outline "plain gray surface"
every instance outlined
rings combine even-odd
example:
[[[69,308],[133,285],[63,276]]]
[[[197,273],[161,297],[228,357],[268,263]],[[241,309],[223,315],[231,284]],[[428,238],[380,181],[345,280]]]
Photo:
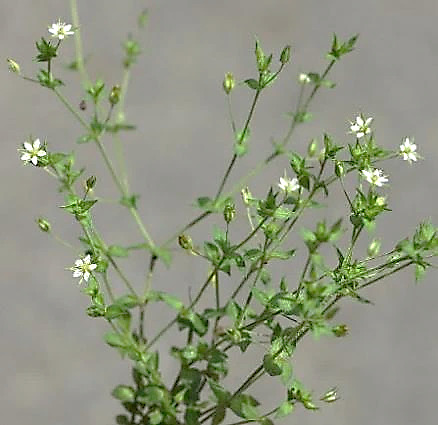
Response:
[[[359,111],[372,116],[379,143],[388,148],[396,148],[403,136],[414,136],[424,160],[411,167],[399,160],[385,166],[391,180],[390,205],[395,212],[381,219],[376,236],[385,236],[385,247],[412,233],[419,220],[429,217],[437,223],[436,195],[438,147],[437,134],[438,3],[434,0],[305,1],[249,0],[233,1],[187,0],[151,2],[106,0],[79,2],[86,53],[90,53],[90,73],[104,78],[110,86],[120,81],[120,41],[135,23],[137,12],[147,5],[151,19],[143,41],[145,53],[134,70],[127,105],[128,120],[137,124],[139,131],[125,137],[133,190],[142,194],[140,211],[156,240],[162,241],[194,215],[190,202],[198,196],[213,194],[229,159],[232,143],[221,84],[224,72],[233,71],[239,80],[254,75],[253,44],[255,34],[261,39],[265,50],[279,52],[286,43],[293,44],[293,63],[261,100],[252,129],[251,154],[243,160],[232,177],[238,177],[257,159],[268,153],[270,137],[281,137],[288,124],[283,114],[292,108],[297,92],[295,80],[299,71],[322,70],[332,31],[344,38],[359,31],[358,51],[344,58],[330,77],[339,84],[334,91],[322,90],[312,108],[315,120],[297,133],[293,143],[301,150],[310,138],[326,131],[347,142],[348,121]],[[55,208],[63,203],[51,178],[32,167],[22,167],[16,150],[29,133],[47,140],[54,150],[77,150],[79,161],[100,177],[98,184],[102,195],[115,199],[115,191],[92,145],[74,145],[82,130],[49,92],[20,80],[1,67],[0,127],[2,131],[2,154],[0,158],[1,217],[0,273],[2,289],[0,305],[1,340],[0,357],[0,400],[1,424],[108,425],[121,410],[108,394],[115,384],[129,381],[128,362],[120,362],[118,355],[101,341],[106,325],[83,314],[87,301],[65,268],[71,265],[75,256],[38,231],[33,219],[41,214],[51,218],[58,233],[73,242],[79,228]],[[298,411],[285,423],[355,425],[436,424],[437,365],[438,347],[436,332],[438,323],[436,275],[431,271],[423,283],[414,288],[412,269],[366,292],[377,304],[366,306],[344,302],[341,317],[351,328],[351,336],[341,339],[306,340],[295,355],[295,373],[318,393],[336,384],[343,399],[317,413]],[[47,25],[61,16],[69,21],[68,0],[12,1],[0,0],[0,56],[15,58],[30,76],[36,71],[34,42],[45,33]],[[206,274],[204,265],[178,253],[172,273],[158,267],[156,288],[176,291],[186,297],[188,286],[196,287]],[[140,241],[123,209],[107,204],[98,210],[97,224],[111,244]],[[250,187],[259,195],[282,174],[286,164],[278,162]],[[272,404],[281,391],[273,380],[264,379],[256,391]],[[249,102],[249,92],[241,89],[235,100],[236,117],[243,121]],[[76,105],[80,100],[76,75],[66,75],[66,93]],[[141,285],[146,260],[138,255],[128,274]],[[167,319],[157,308],[146,326],[157,329]],[[72,58],[73,38],[63,45],[63,60]],[[339,203],[334,203],[327,215],[333,219],[343,212]],[[175,365],[163,356],[163,367],[170,375]],[[251,354],[253,363],[259,360],[262,349]],[[169,338],[160,345],[164,352],[171,343]],[[202,228],[192,232],[197,238]],[[202,229],[211,228],[210,220]]]

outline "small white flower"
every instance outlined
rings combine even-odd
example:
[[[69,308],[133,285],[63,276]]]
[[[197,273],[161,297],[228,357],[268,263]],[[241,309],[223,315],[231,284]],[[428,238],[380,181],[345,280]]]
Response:
[[[375,185],[381,187],[384,183],[388,182],[388,179],[386,175],[384,175],[382,170],[378,169],[373,169],[375,170],[369,169],[371,170],[362,170],[361,173],[370,184]]]
[[[418,153],[416,151],[417,147],[416,144],[412,143],[408,137],[406,137],[403,142],[400,146],[400,154],[403,158],[403,160],[405,160],[409,162],[410,163],[417,161],[418,157]]]
[[[280,177],[280,182],[278,185],[282,191],[283,191],[287,194],[291,192],[297,191],[300,187],[299,183],[297,178],[289,179],[285,173],[284,177]]]
[[[49,33],[51,33],[53,38],[58,38],[59,40],[63,40],[66,36],[73,35],[74,31],[71,30],[72,26],[71,24],[62,23],[59,19],[58,22],[52,24],[48,29]]]
[[[298,79],[301,84],[307,84],[311,82],[311,80],[309,76],[305,73],[300,73]]]
[[[82,258],[75,261],[75,265],[69,270],[73,271],[73,277],[76,278],[81,278],[79,282],[79,285],[84,279],[87,283],[93,269],[96,269],[97,265],[92,263],[91,262],[91,258],[89,254]]]
[[[34,143],[24,142],[23,145],[24,148],[18,150],[23,153],[20,158],[23,162],[27,163],[31,162],[35,167],[38,163],[39,158],[47,155],[46,151],[41,148],[41,143],[39,139],[37,139],[32,142]]]
[[[363,115],[358,115],[360,116],[357,116],[354,122],[350,122],[350,127],[351,133],[355,134],[358,139],[370,133],[371,131],[370,125],[373,119],[373,118],[370,117],[364,120]]]

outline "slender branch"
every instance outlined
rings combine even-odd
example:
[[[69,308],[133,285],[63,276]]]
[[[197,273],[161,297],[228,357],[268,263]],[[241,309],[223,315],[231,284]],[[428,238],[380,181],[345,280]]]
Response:
[[[90,80],[87,72],[85,66],[82,48],[81,28],[80,27],[79,17],[77,4],[77,0],[70,0],[70,6],[72,18],[72,22],[75,32],[75,37],[74,35],[75,42],[76,64],[82,80],[83,84],[89,84]]]

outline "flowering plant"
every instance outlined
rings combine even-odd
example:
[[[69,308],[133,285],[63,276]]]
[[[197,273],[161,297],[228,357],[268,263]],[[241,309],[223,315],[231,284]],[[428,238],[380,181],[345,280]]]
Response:
[[[368,303],[360,291],[412,265],[416,280],[420,280],[438,252],[438,229],[429,222],[422,222],[413,236],[402,239],[390,251],[380,254],[380,240],[373,239],[364,254],[358,247],[358,242],[366,233],[373,234],[379,216],[390,211],[385,193],[390,179],[380,167],[383,161],[394,159],[415,162],[420,158],[410,137],[405,138],[396,150],[387,150],[378,145],[372,126],[374,119],[358,114],[350,124],[348,142],[339,143],[326,133],[305,147],[288,147],[297,127],[311,119],[310,106],[320,89],[335,87],[327,77],[333,66],[354,49],[358,36],[342,41],[334,36],[327,56],[328,64],[322,72],[299,73],[300,92],[285,137],[273,143],[272,152],[227,192],[226,188],[234,169],[250,147],[252,121],[259,99],[274,83],[291,60],[291,46],[284,46],[278,58],[264,52],[259,41],[255,43],[255,78],[244,79],[240,84],[253,95],[246,118],[240,126],[231,112],[231,96],[238,86],[232,73],[225,73],[223,87],[228,103],[234,144],[230,161],[214,195],[200,197],[194,202],[199,214],[163,242],[157,242],[145,224],[137,206],[138,196],[130,191],[124,167],[116,168],[104,142],[105,137],[113,136],[121,153],[123,133],[135,129],[125,118],[124,103],[131,70],[141,50],[133,35],[124,42],[123,83],[107,89],[103,80],[90,81],[83,57],[76,2],[72,0],[73,25],[58,21],[48,27],[49,37],[36,42],[37,62],[44,64],[35,78],[24,75],[16,60],[8,59],[10,70],[25,80],[49,90],[82,126],[83,133],[77,140],[79,144],[91,143],[96,146],[120,195],[119,201],[133,219],[143,240],[141,244],[129,245],[107,244],[95,225],[93,210],[100,200],[96,193],[97,178],[93,175],[84,177],[85,169],[75,167],[75,154],[55,151],[54,144],[31,137],[18,149],[23,163],[45,172],[57,181],[64,200],[63,208],[79,226],[81,250],[68,269],[83,287],[82,292],[89,297],[88,316],[108,322],[109,331],[104,335],[105,342],[132,364],[132,382],[115,386],[111,394],[122,403],[123,412],[115,418],[119,425],[188,425],[255,422],[267,425],[292,413],[298,404],[311,411],[339,399],[335,387],[318,396],[307,390],[292,367],[293,354],[306,334],[342,337],[348,333],[348,325],[334,322],[342,298]],[[155,273],[158,264],[172,267],[172,250],[176,247],[206,264],[207,275],[194,296],[185,302],[174,294],[160,290]],[[74,37],[76,42],[76,59],[69,67],[80,74],[84,88],[84,99],[77,108],[63,95],[61,75],[54,68],[62,44]],[[325,219],[318,220],[312,228],[296,229],[305,213],[324,206],[336,184],[345,194],[345,217],[329,224]],[[238,388],[230,388],[225,379],[229,373],[231,356],[245,356],[252,345],[263,345],[264,352],[254,370],[242,378]],[[286,158],[291,166],[278,181],[265,186],[265,195],[254,195],[248,187],[251,178],[279,158]],[[270,410],[250,392],[252,386],[263,376],[270,376],[284,387],[284,397]],[[178,365],[178,371],[169,383],[163,375],[159,359],[167,354],[156,345],[175,326],[184,338],[171,346],[170,355]],[[143,287],[129,280],[118,260],[134,251],[142,251],[148,260]],[[163,303],[174,312],[174,317],[155,334],[145,328],[145,318],[152,303]],[[221,222],[204,241],[194,241],[189,234],[196,225],[210,216],[220,217]],[[301,271],[295,280],[287,276],[277,279],[273,273],[277,261],[290,262]],[[43,232],[53,234],[51,225],[44,217],[36,221]],[[114,278],[124,283],[124,292],[115,292]],[[148,15],[144,12],[139,17],[139,28],[144,26]],[[303,264],[297,264],[296,253],[304,254]],[[236,226],[237,217],[245,217],[245,225]],[[353,189],[347,189],[346,181],[355,183]],[[85,115],[89,103],[92,107],[91,115]],[[209,303],[201,308],[201,300]],[[267,338],[260,337],[262,330]]]

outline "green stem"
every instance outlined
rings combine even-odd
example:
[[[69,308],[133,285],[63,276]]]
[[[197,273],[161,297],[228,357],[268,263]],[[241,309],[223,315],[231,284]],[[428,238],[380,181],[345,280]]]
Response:
[[[258,89],[255,94],[243,129],[241,135],[242,140],[246,136],[249,126],[255,110],[256,105],[260,95],[261,91],[262,90]],[[215,199],[216,200],[219,198],[223,190],[227,180],[235,163],[237,159],[237,155],[233,154],[232,158],[223,178],[219,186]],[[243,142],[240,139],[239,142]]]
[[[115,169],[100,139],[100,135],[94,135],[94,140],[115,184],[124,198],[125,197],[129,196],[122,183],[116,174]],[[93,134],[93,131],[67,99],[55,87],[53,90],[57,96],[66,107],[76,118],[87,131]],[[143,237],[150,246],[152,250],[156,246],[145,227],[136,209],[131,206],[129,210],[137,224]]]
[[[70,6],[72,18],[72,22],[75,33],[74,40],[75,38],[75,44],[76,62],[77,68],[81,77],[83,84],[89,84],[90,80],[85,67],[82,46],[81,31],[78,11],[77,0],[70,0]]]

